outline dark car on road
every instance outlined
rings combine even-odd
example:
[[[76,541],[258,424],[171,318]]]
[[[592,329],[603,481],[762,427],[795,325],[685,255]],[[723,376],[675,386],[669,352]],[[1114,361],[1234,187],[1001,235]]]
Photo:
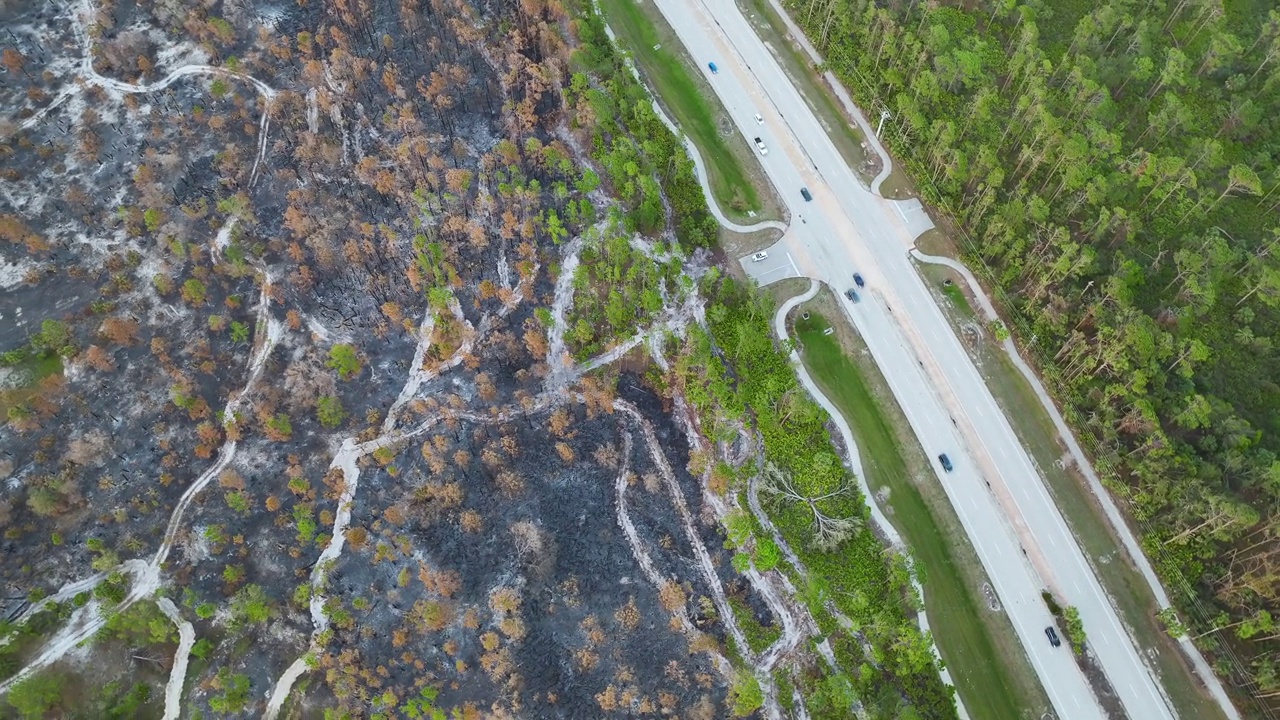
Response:
[[[859,288],[863,288],[865,286],[865,282],[862,276],[858,273],[853,273],[853,279],[855,283]]]
[[[718,74],[718,69],[717,65],[713,62],[708,62],[708,66],[710,70],[713,74]]]
[[[845,295],[851,302],[858,303],[860,299],[856,291],[853,288],[846,290]]]
[[[1061,641],[1055,629],[1051,626],[1044,629],[1044,631],[1052,647],[1056,648],[1061,645]]]
[[[951,472],[953,469],[953,465],[951,461],[948,456],[944,453],[939,455],[938,459],[941,465],[946,472]]]
[[[809,191],[805,188],[801,188],[800,192],[805,201],[811,201],[812,197]]]

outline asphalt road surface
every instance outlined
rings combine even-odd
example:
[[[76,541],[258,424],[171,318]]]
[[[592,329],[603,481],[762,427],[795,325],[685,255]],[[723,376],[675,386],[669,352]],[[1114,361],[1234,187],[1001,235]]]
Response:
[[[804,276],[800,271],[786,245],[786,241],[781,241],[773,247],[769,249],[768,256],[762,260],[756,260],[751,255],[738,259],[748,276],[756,279],[760,285],[765,285],[788,278]]]
[[[795,88],[731,0],[654,0],[717,93],[739,130],[749,139],[760,136],[771,150],[760,162],[792,212],[792,225],[766,261],[742,265],[764,284],[793,274],[778,261],[783,254],[801,275],[822,280],[839,293],[845,314],[864,338],[940,478],[1059,717],[1066,719],[1105,717],[1066,644],[1051,648],[1044,630],[1055,622],[1040,597],[1042,589],[1052,589],[1063,602],[1078,607],[1092,649],[1129,716],[1137,720],[1174,717],[1156,681],[1111,605],[1016,435],[907,255],[915,239],[900,205],[871,194],[860,184]],[[842,297],[857,270],[868,283],[857,305]],[[936,458],[946,452],[956,468],[943,472]],[[814,200],[804,201],[800,188],[807,187]],[[715,61],[719,73],[711,74],[706,63]],[[758,112],[765,120],[762,128],[753,117]]]

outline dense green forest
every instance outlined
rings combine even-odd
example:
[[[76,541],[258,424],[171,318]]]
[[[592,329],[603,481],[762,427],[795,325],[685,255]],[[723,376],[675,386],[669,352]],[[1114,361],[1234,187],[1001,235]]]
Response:
[[[1280,634],[1273,626],[1280,590],[1280,361],[1275,345],[1280,307],[1280,12],[1267,0],[996,0],[787,0],[788,9],[864,107],[894,112],[882,135],[936,206],[950,213],[966,238],[965,254],[1002,298],[1026,348],[1034,353],[1107,482],[1123,499],[1191,634],[1236,688],[1261,704],[1280,702]]]

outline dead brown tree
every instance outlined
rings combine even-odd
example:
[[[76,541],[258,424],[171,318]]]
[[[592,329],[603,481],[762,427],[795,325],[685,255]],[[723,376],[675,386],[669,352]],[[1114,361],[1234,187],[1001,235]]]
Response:
[[[780,501],[801,503],[807,506],[813,515],[813,536],[810,541],[813,548],[829,553],[862,528],[863,520],[858,517],[834,517],[821,507],[820,503],[848,494],[853,490],[853,480],[847,476],[836,489],[821,495],[810,497],[800,492],[788,476],[781,470],[771,463],[766,465],[760,481],[760,491]]]

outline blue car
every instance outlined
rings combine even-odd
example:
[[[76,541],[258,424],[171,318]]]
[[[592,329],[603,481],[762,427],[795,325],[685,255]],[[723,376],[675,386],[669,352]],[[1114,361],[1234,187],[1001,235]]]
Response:
[[[859,288],[864,288],[865,284],[863,277],[857,273],[853,273],[853,279],[855,283]]]
[[[846,290],[845,295],[851,302],[858,303],[860,300],[859,296],[854,289],[850,288],[851,289]]]
[[[718,68],[714,62],[708,62],[708,66],[710,70],[714,74],[718,74]]]

